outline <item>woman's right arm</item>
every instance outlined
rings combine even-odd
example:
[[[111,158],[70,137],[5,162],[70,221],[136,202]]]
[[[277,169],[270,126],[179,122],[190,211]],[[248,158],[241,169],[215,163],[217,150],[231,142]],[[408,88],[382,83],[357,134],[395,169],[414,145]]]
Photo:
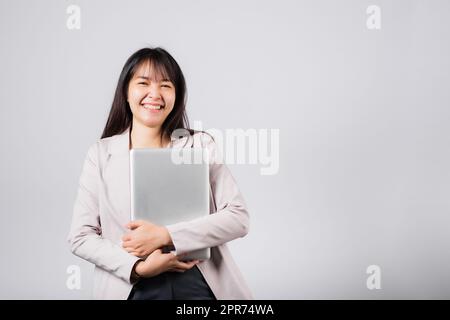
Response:
[[[139,258],[130,254],[119,245],[109,240],[102,237],[102,232],[99,215],[99,204],[98,193],[99,189],[98,144],[96,143],[90,147],[85,160],[81,176],[79,180],[79,187],[73,211],[73,216],[69,235],[68,239],[72,253],[115,275],[128,283],[131,283],[130,278],[133,267]]]

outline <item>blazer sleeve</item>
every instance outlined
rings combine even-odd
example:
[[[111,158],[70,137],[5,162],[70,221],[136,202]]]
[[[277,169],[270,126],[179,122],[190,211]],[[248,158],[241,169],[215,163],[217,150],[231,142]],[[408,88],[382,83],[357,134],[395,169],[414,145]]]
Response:
[[[90,147],[85,160],[81,176],[79,180],[79,185],[76,200],[74,205],[72,221],[68,239],[72,253],[82,258],[111,273],[129,283],[130,279],[131,271],[138,258],[128,253],[120,246],[107,239],[103,238],[99,214],[99,202],[98,195],[99,187],[98,142]]]
[[[218,150],[216,143],[211,138],[207,138],[206,146],[209,152],[210,170],[210,184],[216,206],[217,211],[207,216],[196,219],[190,221],[173,224],[166,226],[172,239],[173,244],[177,255],[200,249],[217,246],[240,237],[244,237],[248,233],[249,227],[249,216],[246,204],[243,198],[236,182],[227,166],[223,162]]]

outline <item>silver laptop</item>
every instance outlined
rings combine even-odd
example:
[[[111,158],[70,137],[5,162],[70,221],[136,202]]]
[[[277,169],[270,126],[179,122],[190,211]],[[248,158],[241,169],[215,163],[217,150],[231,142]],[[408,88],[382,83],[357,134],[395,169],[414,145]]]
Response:
[[[131,220],[147,220],[159,225],[168,225],[203,217],[209,215],[209,166],[207,160],[207,150],[200,148],[145,148],[141,149],[131,149],[130,154],[131,211]],[[210,248],[205,248],[188,253],[182,260],[204,260],[210,258]],[[164,252],[170,252],[173,248],[164,248]]]

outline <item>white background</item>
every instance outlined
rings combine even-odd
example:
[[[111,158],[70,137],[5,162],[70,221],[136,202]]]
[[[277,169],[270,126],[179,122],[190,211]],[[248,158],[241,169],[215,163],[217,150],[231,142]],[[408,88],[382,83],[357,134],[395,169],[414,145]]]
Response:
[[[232,253],[257,299],[368,298],[450,298],[450,148],[450,64],[450,1],[385,1],[344,0],[300,1],[198,1],[49,1],[0,0],[0,79],[1,127],[0,243],[1,249],[0,298],[77,299],[91,297],[92,266],[71,254],[66,240],[81,169],[88,147],[99,138],[104,126],[122,65],[133,52],[145,46],[162,46],[174,56],[185,74],[189,91],[188,114],[191,121],[201,121],[205,128],[280,129],[280,167],[277,175],[261,176],[260,165],[229,165],[251,210],[251,228],[248,236],[230,243]],[[374,264],[381,267],[381,290],[368,290],[366,286],[366,267]],[[68,265],[80,265],[82,278],[82,290],[69,290],[66,286]],[[66,8],[72,3],[81,7],[81,30],[68,30]],[[368,30],[366,8],[373,3],[381,8],[381,30]]]

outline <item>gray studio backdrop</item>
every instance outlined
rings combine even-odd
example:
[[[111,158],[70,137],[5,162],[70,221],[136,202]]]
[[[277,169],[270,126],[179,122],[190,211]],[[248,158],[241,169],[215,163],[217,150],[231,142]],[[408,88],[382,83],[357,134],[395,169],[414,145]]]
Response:
[[[377,0],[267,1],[216,0],[168,1],[49,1],[0,0],[1,186],[0,190],[1,230],[0,298],[91,299],[93,266],[70,254],[66,241],[80,174],[88,147],[99,138],[107,117],[120,71],[127,57],[143,46],[162,46],[172,53],[185,73],[189,91],[188,112],[191,121],[201,121],[204,129],[279,129],[279,172],[273,175],[261,175],[261,164],[229,165],[251,210],[251,227],[248,236],[230,243],[231,251],[257,299],[362,298],[450,298],[450,64],[450,1]],[[68,8],[73,5],[80,9],[80,28],[70,28]],[[81,274],[80,288],[68,285],[68,277],[79,266]],[[375,266],[377,279],[370,281],[369,266]],[[373,5],[380,9],[374,18],[368,8]]]

